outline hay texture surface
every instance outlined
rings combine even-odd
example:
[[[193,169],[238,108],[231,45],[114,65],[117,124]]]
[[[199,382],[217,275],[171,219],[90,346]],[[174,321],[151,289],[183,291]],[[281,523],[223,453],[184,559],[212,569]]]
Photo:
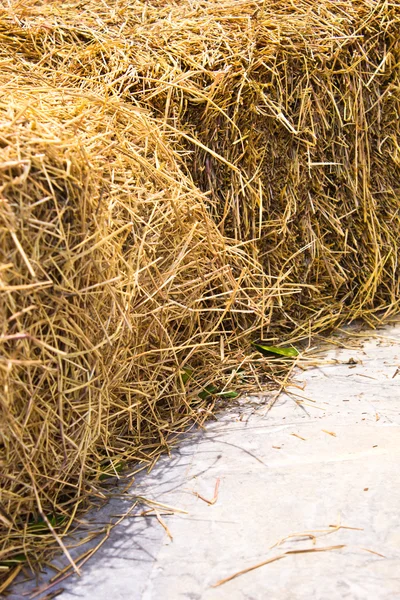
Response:
[[[193,422],[202,422],[219,394],[285,377],[287,366],[254,357],[249,343],[261,337],[273,344],[293,342],[361,316],[373,325],[399,307],[400,163],[400,5],[381,1],[322,2],[244,1],[139,1],[133,2],[10,2],[0,13],[0,559],[5,588],[23,563],[42,563],[70,529],[71,524],[106,475],[116,475],[131,459],[152,463],[178,433]]]

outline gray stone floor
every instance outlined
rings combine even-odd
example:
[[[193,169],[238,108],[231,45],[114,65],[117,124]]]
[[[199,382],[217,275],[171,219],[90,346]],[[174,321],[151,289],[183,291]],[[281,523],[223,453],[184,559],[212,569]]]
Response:
[[[109,539],[85,566],[81,577],[71,576],[58,587],[34,596],[39,599],[62,588],[58,600],[140,600],[249,600],[253,599],[292,600],[400,600],[400,392],[400,353],[400,326],[394,325],[370,334],[363,347],[331,350],[324,356],[329,363],[299,373],[296,380],[305,389],[289,388],[300,396],[282,395],[272,410],[267,411],[264,400],[236,407],[209,424],[204,432],[188,436],[170,458],[164,457],[149,475],[140,476],[133,492],[183,511],[165,515],[166,508],[158,508],[167,531],[154,516],[127,518],[113,531]],[[217,587],[212,585],[237,572],[282,554],[284,558],[251,571]],[[123,513],[129,502],[115,499],[99,513],[104,522],[111,515]],[[22,598],[33,586],[25,584],[17,587],[13,598]],[[273,548],[282,539],[303,532],[312,532],[317,538],[292,537]],[[213,498],[217,479],[219,484],[217,501],[211,505],[199,497]],[[290,550],[332,548],[321,552],[284,553]],[[340,524],[344,527],[334,530],[331,526]],[[46,574],[40,585],[45,586]]]

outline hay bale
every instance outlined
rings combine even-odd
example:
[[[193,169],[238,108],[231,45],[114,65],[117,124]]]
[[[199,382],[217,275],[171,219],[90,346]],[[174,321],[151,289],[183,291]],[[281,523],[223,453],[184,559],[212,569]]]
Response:
[[[25,77],[16,76],[4,84],[0,111],[1,135],[0,162],[1,173],[0,246],[4,261],[1,266],[1,388],[3,392],[0,407],[2,472],[0,498],[2,513],[1,556],[6,562],[22,554],[34,559],[48,540],[36,531],[37,520],[65,517],[59,533],[67,531],[70,517],[85,504],[85,496],[105,473],[115,475],[128,460],[145,460],[150,464],[176,435],[192,421],[202,421],[207,400],[197,397],[203,387],[233,360],[220,364],[220,336],[240,361],[237,334],[263,322],[257,290],[265,278],[253,268],[245,254],[224,239],[205,209],[204,198],[179,168],[167,134],[141,109],[71,89],[58,90],[46,85],[36,86]],[[186,367],[195,373],[190,381],[182,380],[179,373]]]
[[[1,247],[4,259],[1,269],[2,416],[1,553],[8,560],[23,552],[28,559],[42,560],[52,536],[38,537],[30,524],[51,515],[67,517],[54,527],[61,537],[97,479],[131,459],[153,460],[167,445],[169,437],[206,413],[197,392],[218,379],[222,390],[232,379],[232,368],[249,363],[248,341],[257,337],[293,341],[361,316],[372,324],[399,308],[400,158],[400,8],[382,1],[340,3],[330,0],[318,3],[271,1],[164,1],[112,3],[40,3],[30,0],[3,11],[0,17],[0,86]],[[277,366],[258,364],[270,378],[276,376]]]
[[[148,108],[155,117],[163,119],[165,130],[177,133],[176,151],[189,150],[185,160],[188,171],[200,189],[211,193],[213,215],[222,233],[239,241],[256,240],[251,252],[268,274],[279,278],[281,286],[304,286],[300,296],[285,295],[271,316],[277,335],[299,336],[310,330],[319,331],[330,325],[361,317],[374,324],[376,310],[395,311],[400,290],[398,272],[399,184],[399,7],[383,2],[351,2],[345,7],[332,0],[312,5],[307,0],[292,4],[282,0],[237,2],[209,0],[201,3],[183,2],[126,2],[113,10],[88,2],[83,11],[49,5],[38,7],[27,5],[18,25],[14,21],[7,41],[18,55],[28,57],[45,77],[61,77],[63,81],[94,88],[105,87],[109,93]]]

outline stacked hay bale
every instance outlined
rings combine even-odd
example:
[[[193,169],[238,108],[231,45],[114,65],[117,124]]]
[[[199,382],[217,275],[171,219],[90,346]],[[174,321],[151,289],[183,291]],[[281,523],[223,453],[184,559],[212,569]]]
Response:
[[[15,77],[11,83],[3,83],[4,99],[0,107],[2,128],[1,245],[2,252],[1,357],[2,508],[4,512],[2,550],[18,556],[37,545],[36,521],[52,515],[71,516],[94,480],[115,474],[127,460],[143,459],[150,463],[167,445],[167,440],[195,419],[202,420],[205,401],[198,397],[203,380],[210,376],[209,364],[218,364],[211,377],[220,372],[220,335],[233,353],[238,348],[237,334],[262,320],[256,290],[262,288],[263,274],[255,271],[246,256],[225,240],[206,211],[203,197],[178,167],[167,137],[145,111],[69,89],[34,86],[23,77]],[[180,377],[186,367],[196,372],[192,382]]]
[[[271,1],[215,2],[152,2],[45,4],[31,1],[5,9],[0,18],[0,228],[1,422],[0,554],[5,569],[26,560],[43,560],[53,539],[60,543],[97,480],[134,458],[152,462],[175,434],[196,420],[202,420],[213,397],[203,389],[217,382],[222,393],[235,383],[235,367],[250,364],[249,341],[260,336],[276,342],[299,339],[360,316],[374,324],[378,310],[393,313],[399,306],[400,160],[399,117],[400,109],[400,8],[385,2],[320,3]],[[277,368],[264,362],[257,364],[272,379]],[[49,534],[37,536],[37,520],[44,522]]]

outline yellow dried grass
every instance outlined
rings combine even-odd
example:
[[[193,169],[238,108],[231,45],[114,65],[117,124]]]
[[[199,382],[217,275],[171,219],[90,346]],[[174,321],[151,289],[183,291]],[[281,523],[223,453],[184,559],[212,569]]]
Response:
[[[56,542],[62,546],[62,539],[104,473],[115,474],[130,460],[154,461],[184,427],[204,420],[210,403],[197,395],[208,384],[218,382],[219,389],[242,389],[250,380],[265,384],[288,373],[283,362],[252,361],[248,343],[255,338],[292,342],[361,316],[373,325],[399,307],[400,159],[400,6],[386,1],[319,2],[223,1],[49,2],[11,2],[0,14],[0,326],[1,429],[0,560],[9,568],[23,560],[42,562]],[[47,522],[48,536],[34,528],[38,520]],[[187,380],[179,376],[186,367],[193,375]],[[248,369],[238,379],[237,367]]]

